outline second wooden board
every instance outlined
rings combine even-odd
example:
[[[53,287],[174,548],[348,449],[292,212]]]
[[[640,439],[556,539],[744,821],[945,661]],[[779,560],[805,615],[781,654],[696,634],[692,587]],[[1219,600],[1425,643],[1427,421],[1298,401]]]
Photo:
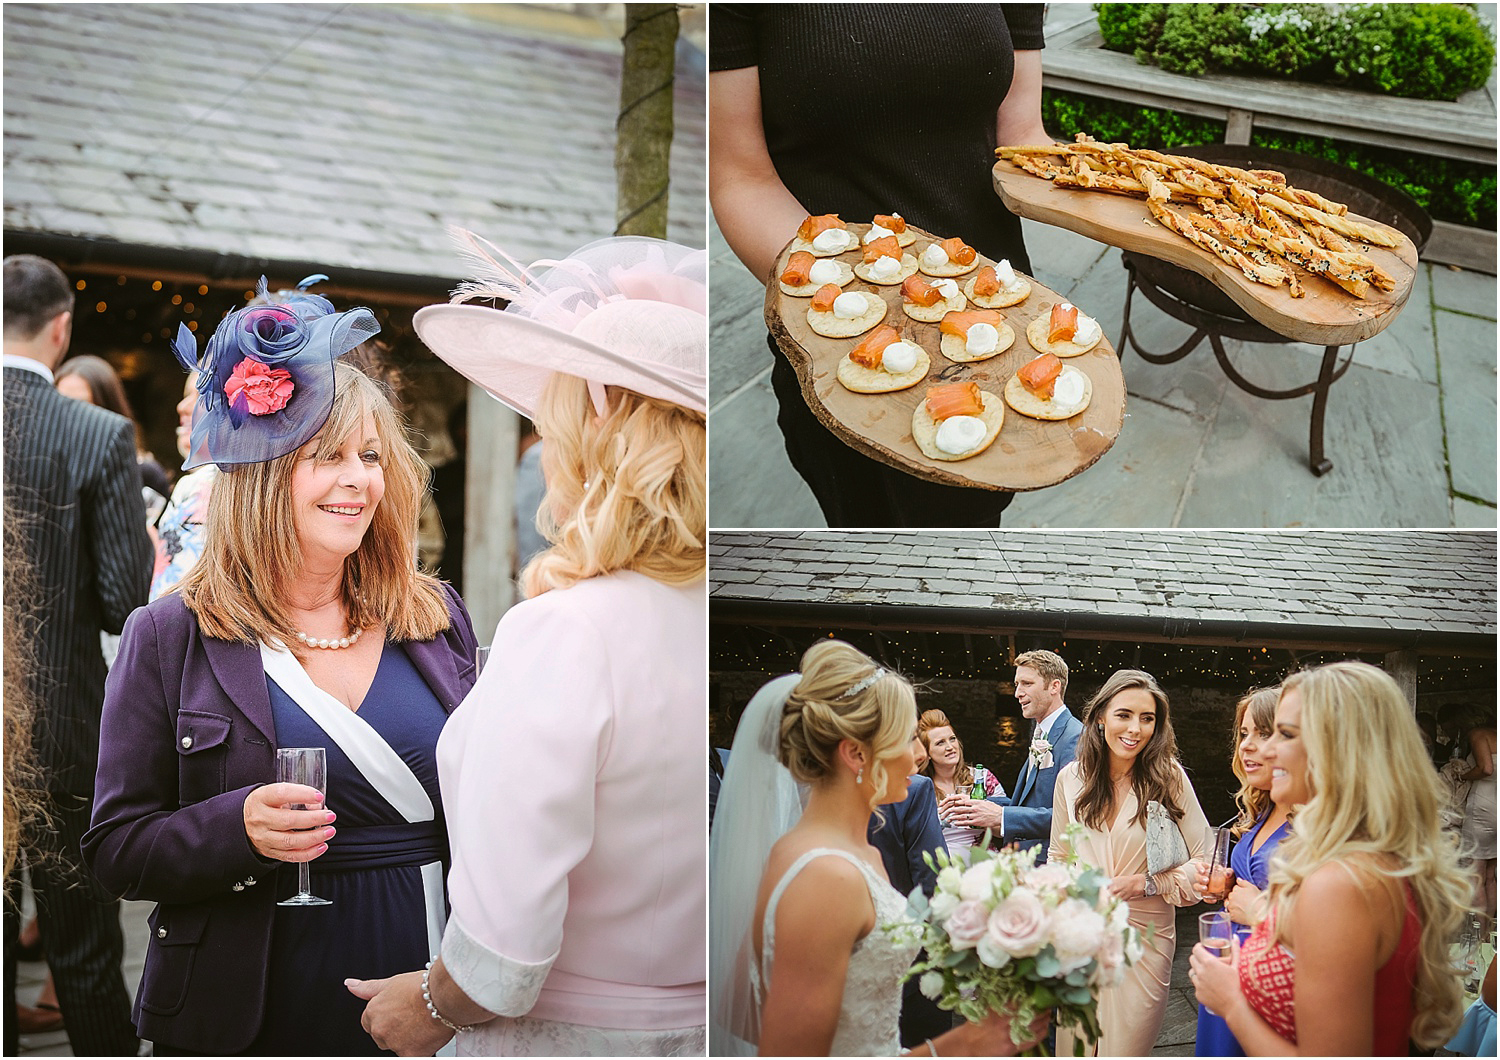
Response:
[[[1274,287],[1252,281],[1241,272],[1154,221],[1142,199],[1105,192],[1060,187],[1002,160],[993,169],[994,186],[1006,207],[1019,216],[1064,228],[1123,249],[1142,253],[1182,266],[1209,279],[1252,318],[1287,339],[1326,346],[1353,343],[1376,335],[1391,324],[1411,294],[1417,261],[1416,247],[1404,235],[1396,248],[1368,247],[1367,256],[1392,276],[1396,285],[1390,293],[1372,290],[1367,298],[1356,298],[1325,279],[1301,272],[1307,295],[1293,299],[1286,286]]]

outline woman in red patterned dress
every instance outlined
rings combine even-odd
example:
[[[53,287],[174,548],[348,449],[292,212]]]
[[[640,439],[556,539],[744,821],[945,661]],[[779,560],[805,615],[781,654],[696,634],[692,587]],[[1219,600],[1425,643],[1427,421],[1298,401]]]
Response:
[[[1223,1016],[1248,1055],[1409,1055],[1409,1040],[1427,1051],[1448,1041],[1462,1017],[1462,988],[1447,956],[1471,895],[1451,838],[1444,836],[1437,816],[1442,797],[1410,706],[1394,680],[1373,665],[1343,661],[1296,674],[1284,682],[1265,759],[1272,769],[1272,799],[1297,807],[1297,832],[1283,842],[1270,876],[1270,914],[1227,962],[1200,944],[1193,951],[1190,970],[1201,1003]]]

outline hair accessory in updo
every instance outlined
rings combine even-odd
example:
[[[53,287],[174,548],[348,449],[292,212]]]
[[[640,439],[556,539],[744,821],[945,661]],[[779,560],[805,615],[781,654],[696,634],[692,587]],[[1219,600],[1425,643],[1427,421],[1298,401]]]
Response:
[[[453,304],[424,307],[414,315],[414,325],[423,342],[446,363],[513,409],[531,417],[551,376],[560,373],[586,379],[596,412],[606,412],[604,386],[613,385],[704,413],[706,409],[706,252],[662,240],[639,237],[608,238],[588,244],[563,259],[544,259],[527,266],[469,231],[454,228],[453,235],[478,276],[456,289],[454,303],[480,298],[507,300],[508,308]]]
[[[195,335],[181,323],[172,349],[185,370],[199,372],[187,470],[212,462],[222,466],[264,462],[295,451],[317,434],[329,417],[334,399],[334,363],[338,357],[381,331],[373,312],[365,307],[337,313],[329,299],[300,289],[322,277],[310,277],[278,304],[256,304],[231,312],[220,322],[199,360]],[[266,278],[261,276],[257,289],[259,299],[268,299]]]
[[[877,667],[873,673],[855,684],[834,698],[844,699],[857,694],[869,688],[886,675],[887,671],[883,668]]]

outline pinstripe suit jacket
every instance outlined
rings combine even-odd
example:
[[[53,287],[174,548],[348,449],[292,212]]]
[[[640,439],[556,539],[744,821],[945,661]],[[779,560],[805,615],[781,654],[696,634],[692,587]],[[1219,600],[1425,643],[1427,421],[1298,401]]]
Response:
[[[153,564],[132,427],[123,416],[61,395],[39,374],[8,366],[3,371],[4,490],[7,513],[21,524],[23,549],[34,585],[26,596],[33,618],[34,665],[28,668],[28,687],[36,711],[34,740],[45,783],[53,793],[87,795],[93,791],[106,671],[100,647],[100,630],[118,634],[131,611],[146,602]]]

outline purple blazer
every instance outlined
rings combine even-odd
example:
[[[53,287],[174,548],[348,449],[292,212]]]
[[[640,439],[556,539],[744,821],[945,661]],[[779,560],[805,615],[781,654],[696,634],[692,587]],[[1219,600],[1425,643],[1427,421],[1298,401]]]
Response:
[[[250,844],[244,828],[243,803],[251,789],[274,780],[276,736],[259,646],[206,637],[178,594],[172,593],[132,613],[125,626],[118,657],[107,679],[92,826],[83,839],[84,860],[107,889],[128,899],[157,902],[133,1018],[140,1037],[204,1054],[232,1054],[248,1047],[262,1024],[275,900],[272,876],[284,863],[260,857]],[[406,642],[407,654],[449,714],[457,707],[474,683],[476,642],[468,614],[455,591],[445,585],[451,627],[428,642]]]

